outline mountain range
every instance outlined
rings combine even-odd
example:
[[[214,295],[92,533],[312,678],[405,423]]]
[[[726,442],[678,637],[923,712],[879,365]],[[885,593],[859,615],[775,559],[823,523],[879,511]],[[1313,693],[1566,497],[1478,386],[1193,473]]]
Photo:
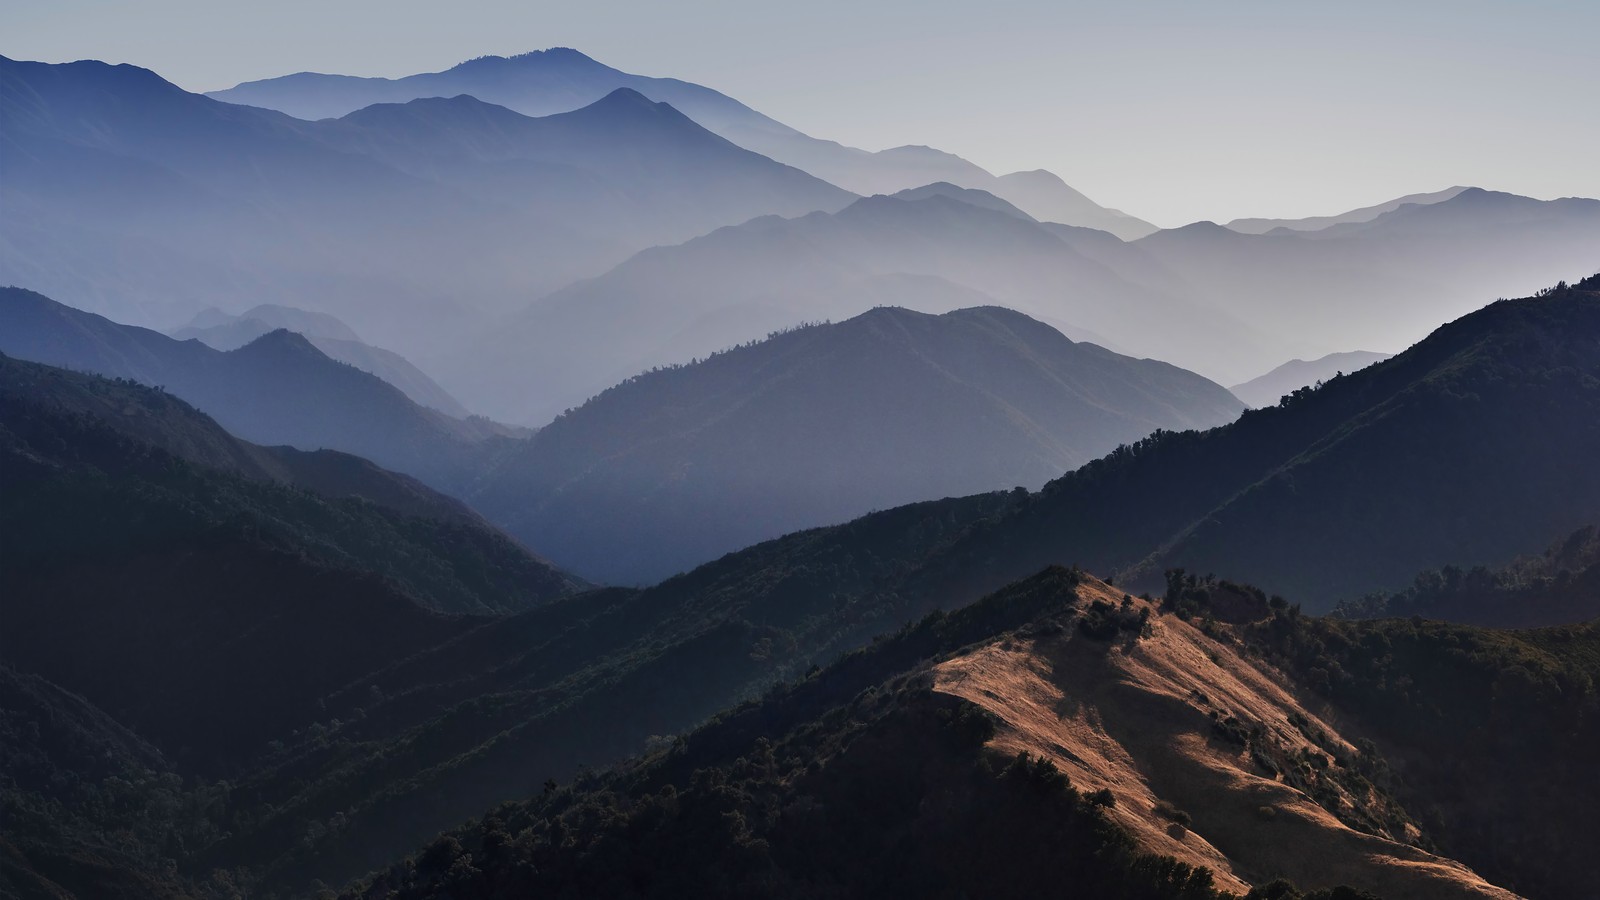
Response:
[[[508,57],[487,56],[464,62],[447,70],[396,78],[365,78],[305,72],[246,83],[207,95],[231,103],[272,108],[309,121],[343,116],[376,103],[404,103],[415,99],[467,95],[532,116],[548,116],[577,109],[621,88],[670,105],[702,126],[738,145],[861,195],[886,194],[941,180],[993,192],[1044,219],[1105,230],[1129,239],[1153,232],[1156,227],[1119,211],[1100,207],[1047,171],[1037,170],[998,177],[957,156],[920,145],[870,152],[810,137],[712,89],[676,79],[625,74],[570,48],[555,48]]]
[[[1243,406],[1221,386],[1162,362],[1126,358],[1091,344],[1073,342],[1051,327],[1004,308],[968,308],[936,316],[883,306],[838,324],[805,326],[686,365],[649,372],[609,389],[503,453],[468,496],[485,514],[568,569],[605,583],[649,583],[761,540],[921,499],[1024,487],[1032,489],[1120,445],[1161,429],[1206,428],[1233,420]]]
[[[1257,338],[1250,326],[1180,296],[1133,283],[1048,229],[985,193],[931,185],[906,195],[863,198],[834,214],[820,212],[797,218],[764,217],[678,245],[645,251],[605,274],[550,294],[494,325],[436,364],[440,378],[454,393],[474,399],[492,417],[519,423],[538,423],[643,370],[703,356],[801,322],[844,319],[881,304],[937,314],[972,305],[1003,306],[1052,324],[1071,337],[1101,343],[1120,353],[1152,356],[1190,369],[1192,361],[1214,359],[1209,347],[1251,345]],[[536,393],[520,389],[526,383],[540,386]]]
[[[602,271],[641,248],[766,214],[792,215],[844,206],[853,194],[738,147],[628,90],[596,98],[592,107],[541,123],[468,97],[381,107],[341,120],[312,124],[269,110],[224,103],[183,91],[148,70],[91,62],[51,65],[0,59],[0,97],[6,119],[3,185],[12,212],[4,222],[0,277],[139,324],[169,327],[228,296],[232,310],[270,302],[334,313],[380,345],[417,357],[485,311]]]
[[[458,419],[420,405],[374,375],[328,357],[304,336],[279,328],[231,351],[218,351],[197,340],[180,341],[151,330],[121,324],[55,302],[35,292],[0,287],[0,352],[23,359],[162,387],[213,416],[233,434],[259,443],[292,445],[307,450],[328,448],[357,454],[444,487],[463,471],[464,461],[492,438],[518,433],[481,418]]]
[[[1045,170],[998,175],[929,146],[868,152],[802,134],[706,86],[623,72],[557,48],[390,80],[303,73],[200,96],[134,65],[0,61],[0,286],[0,370],[0,898],[178,900],[696,896],[714,898],[1095,896],[1148,900],[1373,900],[1394,897],[1551,900],[1592,894],[1600,703],[1600,246],[1600,200],[1541,200],[1463,185],[1307,219],[1242,219],[1163,230],[1095,203]]]
[[[1079,785],[1093,815],[1050,843],[1082,860],[1085,877],[1203,891],[1292,875],[1307,888],[1336,884],[1500,897],[1482,879],[1534,896],[1568,896],[1585,878],[1587,849],[1573,828],[1594,801],[1581,774],[1594,721],[1592,625],[1516,635],[1413,620],[1368,624],[1312,619],[1300,610],[1409,580],[1421,569],[1507,560],[1586,523],[1600,495],[1593,470],[1600,285],[1592,281],[1486,307],[1397,356],[1206,432],[1165,433],[1114,452],[1045,487],[914,504],[750,547],[645,590],[611,588],[542,601],[513,614],[437,617],[419,594],[502,572],[460,542],[422,531],[436,565],[385,538],[399,523],[375,505],[323,500],[187,463],[110,425],[139,403],[175,401],[151,389],[63,373],[117,399],[63,413],[22,378],[4,410],[8,474],[27,469],[26,491],[5,491],[7,629],[7,659],[27,662],[3,683],[25,709],[73,709],[72,716],[6,711],[16,753],[50,773],[73,756],[48,744],[69,722],[98,736],[117,779],[86,783],[52,775],[4,789],[10,819],[36,823],[3,859],[8,878],[83,885],[100,876],[130,895],[161,895],[164,857],[208,884],[285,891],[379,873],[369,892],[436,890],[450,871],[456,895],[490,894],[533,872],[575,880],[588,864],[565,855],[598,839],[610,798],[675,785],[665,829],[638,819],[628,859],[689,883],[711,871],[749,874],[722,853],[761,839],[793,877],[827,878],[876,842],[795,843],[757,809],[801,810],[866,784],[896,785],[898,800],[838,811],[874,831],[904,827],[935,785],[961,784],[964,810],[1006,809],[988,781],[953,782],[955,772],[1001,772],[1020,751],[1056,800],[1030,800],[1020,822],[1067,814],[1062,785]],[[113,790],[174,814],[125,825],[112,845]],[[991,878],[995,854],[934,852],[951,877]],[[1174,570],[1164,578],[1148,573],[1170,564],[1238,573],[1290,598]],[[973,601],[1054,561],[1077,559],[1127,588],[1062,569]],[[266,610],[282,611],[245,654],[215,635],[238,632]],[[952,722],[973,704],[957,731],[861,731],[872,722]],[[656,761],[603,776],[573,774],[643,749]],[[791,684],[678,740],[670,737],[782,681]],[[753,807],[738,798],[763,771],[778,776]],[[718,839],[700,833],[698,822],[746,823]],[[1340,724],[1322,720],[1298,696],[1333,706]],[[435,846],[431,834],[495,809]],[[1151,580],[1161,600],[1119,596]],[[409,591],[374,573],[394,569],[414,579]],[[1485,837],[1492,822],[1511,822],[1514,839]],[[330,535],[336,509],[362,519]],[[1089,749],[1118,758],[1121,769],[1100,769]],[[520,844],[486,837],[510,821]],[[675,852],[654,847],[675,833],[690,841]],[[522,795],[537,815],[495,804]],[[245,572],[249,590],[215,598]],[[942,813],[918,828],[968,821]],[[202,729],[194,709],[221,710]],[[112,723],[138,722],[138,741]]]
[[[238,349],[271,332],[282,329],[298,333],[329,357],[372,374],[399,389],[415,402],[455,418],[466,418],[472,414],[426,374],[401,355],[363,342],[347,325],[330,315],[263,303],[236,315],[212,308],[201,312],[187,325],[167,333],[177,340],[198,340],[216,349],[226,351]]]
[[[1271,406],[1295,391],[1349,372],[1353,372],[1389,358],[1390,354],[1361,351],[1349,351],[1331,354],[1312,360],[1291,360],[1254,379],[1232,386],[1230,392],[1251,407]]]

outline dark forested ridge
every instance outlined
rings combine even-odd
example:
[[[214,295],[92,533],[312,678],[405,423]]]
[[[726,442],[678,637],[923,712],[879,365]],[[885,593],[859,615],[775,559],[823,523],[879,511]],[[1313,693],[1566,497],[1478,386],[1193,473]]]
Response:
[[[1371,860],[1354,869],[1324,868],[1359,882],[1411,886],[1385,896],[1506,897],[1465,869],[1419,850],[1449,854],[1530,897],[1576,896],[1587,876],[1581,822],[1596,798],[1592,781],[1552,805],[1550,785],[1576,785],[1595,724],[1600,633],[1586,625],[1512,635],[1473,627],[1398,622],[1354,624],[1314,619],[1249,587],[1180,577],[1153,617],[1119,614],[1114,605],[1074,595],[1084,576],[1055,568],[954,613],[935,615],[749,703],[611,773],[541,787],[524,800],[502,804],[353,888],[351,898],[489,897],[569,890],[597,896],[935,896],[952,888],[983,896],[1048,896],[1066,880],[1091,896],[1205,898],[1224,896],[1214,872],[1150,852],[1147,839],[1130,836],[1109,813],[1124,800],[1077,785],[1046,759],[1003,751],[1019,724],[949,695],[946,669],[995,654],[1033,652],[1036,667],[1073,688],[1074,658],[1167,658],[1167,634],[1187,634],[1225,667],[1285,679],[1294,693],[1332,707],[1324,719],[1365,736],[1353,746],[1290,703],[1286,727],[1253,715],[1283,715],[1258,708],[1211,720],[1203,741],[1260,785],[1294,786],[1284,795],[1240,784],[1234,790],[1325,805],[1345,821],[1321,837],[1343,845],[1354,834],[1402,836],[1362,845],[1411,858],[1416,871]],[[1157,803],[1155,815],[1180,842],[1226,837],[1225,820]],[[1295,815],[1289,806],[1268,805],[1254,812],[1269,838],[1250,853],[1300,858],[1294,830],[1273,831],[1272,819]],[[1257,598],[1258,611],[1215,620],[1223,594]],[[1285,882],[1262,878],[1248,896],[1295,899],[1303,894]],[[1304,884],[1318,898],[1372,897],[1334,882]],[[1442,770],[1435,765],[1460,740],[1483,747]],[[1364,798],[1394,822],[1370,821],[1340,797]],[[1501,844],[1492,816],[1513,820],[1526,838]],[[1327,844],[1311,856],[1340,856],[1343,847]]]
[[[566,568],[607,583],[648,583],[733,550],[801,528],[832,523],[922,499],[1039,485],[1121,444],[1161,429],[1203,428],[1231,421],[1243,407],[1226,390],[1199,376],[1158,361],[1127,358],[1090,344],[1075,343],[1048,325],[1002,308],[974,308],[938,316],[882,307],[842,323],[803,327],[687,365],[649,372],[605,392],[509,450],[468,496],[484,512]]]
[[[1158,434],[1119,450],[1057,480],[1009,516],[978,530],[943,555],[927,585],[966,596],[1047,563],[1068,560],[1154,584],[1166,566],[1233,572],[1322,611],[1342,599],[1401,585],[1425,567],[1505,563],[1591,521],[1600,505],[1600,431],[1600,282],[1600,276],[1521,300],[1500,301],[1446,326],[1395,358],[1288,396],[1278,406],[1246,412],[1233,424],[1208,431]]]
[[[1591,524],[1555,543],[1541,555],[1521,558],[1503,568],[1447,566],[1421,573],[1405,589],[1341,601],[1334,614],[1353,619],[1416,617],[1497,627],[1526,628],[1586,621],[1600,617],[1600,530]]]

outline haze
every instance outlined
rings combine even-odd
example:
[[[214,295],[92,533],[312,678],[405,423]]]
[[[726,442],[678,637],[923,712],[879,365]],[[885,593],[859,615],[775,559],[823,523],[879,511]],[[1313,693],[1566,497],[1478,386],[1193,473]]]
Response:
[[[570,45],[625,71],[676,77],[712,86],[808,133],[871,149],[918,142],[960,154],[995,172],[1047,167],[1098,201],[1165,226],[1246,216],[1296,217],[1336,212],[1413,191],[1468,183],[1541,198],[1600,194],[1600,169],[1591,162],[1600,122],[1590,115],[1599,86],[1587,37],[1600,31],[1600,6],[1572,3],[1376,3],[1300,6],[1254,2],[1113,4],[1014,2],[989,4],[983,13],[944,2],[729,4],[719,2],[536,4],[345,0],[332,16],[325,4],[294,0],[274,4],[224,5],[188,0],[116,5],[92,0],[21,0],[0,9],[5,55],[49,61],[95,58],[149,66],[189,90],[211,90],[300,70],[391,76],[437,70],[477,55]]]

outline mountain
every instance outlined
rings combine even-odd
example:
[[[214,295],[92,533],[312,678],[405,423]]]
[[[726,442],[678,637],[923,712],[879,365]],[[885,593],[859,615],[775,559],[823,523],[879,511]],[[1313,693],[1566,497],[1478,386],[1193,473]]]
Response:
[[[1207,432],[1163,433],[1116,451],[1047,485],[1032,503],[964,539],[912,589],[968,596],[1054,560],[1070,559],[1136,584],[1154,584],[1168,567],[1231,572],[1320,610],[1340,600],[1400,586],[1417,571],[1441,565],[1502,564],[1590,521],[1600,500],[1600,473],[1587,462],[1600,452],[1595,375],[1600,364],[1600,278],[1519,300],[1498,302],[1446,326],[1393,359],[1294,393],[1276,406],[1247,412],[1232,424]]]
[[[1042,170],[997,177],[961,157],[924,146],[905,146],[871,152],[811,137],[776,121],[715,90],[676,79],[640,76],[621,72],[570,48],[555,48],[508,57],[488,56],[464,62],[447,70],[392,79],[304,73],[244,83],[207,96],[233,103],[271,108],[308,120],[339,117],[373,104],[466,95],[531,116],[549,116],[583,107],[621,88],[674,107],[705,128],[745,148],[861,195],[887,194],[940,180],[990,191],[1015,203],[1039,218],[1104,229],[1130,239],[1153,232],[1156,227],[1123,213],[1100,207]]]
[[[1422,205],[1441,202],[1451,199],[1469,188],[1461,186],[1455,186],[1441,191],[1408,195],[1376,205],[1348,211],[1337,215],[1294,219],[1242,218],[1229,221],[1225,227],[1231,230],[1248,234],[1268,234],[1279,228],[1291,231],[1316,231],[1338,224],[1365,222],[1409,204]]]
[[[270,110],[225,103],[183,91],[148,70],[90,62],[49,65],[0,59],[0,104],[7,123],[0,180],[10,211],[0,232],[0,280],[36,288],[93,311],[145,325],[181,321],[227,296],[230,306],[289,305],[335,314],[375,343],[423,360],[444,336],[470,332],[488,313],[606,269],[642,249],[762,215],[840,208],[852,195],[804,173],[734,146],[671,110],[628,92],[596,94],[592,106],[541,125],[508,110],[462,97],[363,111],[344,120],[311,123]]]
[[[308,338],[326,338],[357,343],[362,339],[353,329],[332,315],[276,304],[259,304],[237,315],[212,307],[200,312],[183,328],[168,333],[180,340],[192,338],[204,339],[207,334],[218,335],[225,333],[220,331],[242,320],[250,320],[266,326],[265,331],[281,329],[297,332]],[[223,350],[234,349],[248,342],[258,335],[233,340],[229,346],[211,345]]]
[[[752,546],[646,590],[607,589],[433,632],[433,643],[404,645],[411,626],[376,607],[363,611],[361,656],[304,713],[283,712],[248,734],[263,751],[229,753],[229,804],[174,803],[161,808],[196,810],[181,871],[289,894],[383,869],[394,891],[455,865],[458,895],[506,870],[557,874],[608,820],[604,796],[632,796],[633,776],[676,787],[693,819],[636,820],[629,859],[658,860],[654,840],[698,833],[702,814],[787,855],[791,831],[771,832],[767,809],[803,812],[818,798],[863,796],[858,787],[922,773],[904,760],[941,761],[889,802],[838,810],[876,835],[909,826],[934,784],[972,813],[1011,808],[982,781],[955,781],[957,772],[995,772],[1020,750],[1082,767],[1092,746],[1121,759],[1107,807],[1088,772],[1069,776],[1133,833],[1111,841],[1132,855],[1175,852],[1216,853],[1212,886],[1303,871],[1306,884],[1404,878],[1464,892],[1481,876],[1531,897],[1581,894],[1590,853],[1578,827],[1595,801],[1585,772],[1595,724],[1593,625],[1513,634],[1406,620],[1358,624],[1312,619],[1299,609],[1353,582],[1402,583],[1424,567],[1513,555],[1572,508],[1593,513],[1594,348],[1600,347],[1600,283],[1488,306],[1399,356],[1216,430],[1159,436],[1087,466],[1035,494],[1013,491],[915,504]],[[1175,572],[1158,608],[1070,574],[1094,593],[1066,598],[1061,572],[962,610],[1017,568],[1037,573],[1039,560],[1082,560],[1099,572],[1128,567],[1168,545],[1195,571],[1302,566],[1311,589],[1274,602],[1263,592]],[[482,825],[521,814],[496,805],[520,795],[536,804],[513,854],[537,850],[559,818],[565,838],[531,870],[486,849],[467,872],[449,840],[402,871],[385,868],[451,823],[498,808]],[[954,746],[934,730],[855,742],[875,711],[907,710],[887,681],[935,685],[934,723],[976,702],[986,722]],[[130,527],[141,517],[79,515],[72,503],[28,501],[4,511],[59,510],[63,521],[145,536],[178,559],[195,559],[191,537]],[[701,807],[702,798],[729,802],[765,764],[755,738],[768,737],[783,791],[858,772],[822,794],[764,794],[774,805]],[[807,844],[778,869],[824,879],[857,863],[831,844]],[[1225,502],[1244,482],[1279,504],[1275,542],[1250,526],[1255,510]],[[1236,545],[1205,557],[1172,535],[1225,527]],[[963,855],[937,844],[934,862],[984,876],[999,850]],[[1308,838],[1246,854],[1227,836],[1285,829]],[[579,777],[574,774],[645,750],[681,760]],[[671,737],[781,681],[774,702],[731,711],[681,742]],[[29,445],[36,456],[84,455],[71,431]],[[1050,831],[1053,847],[1105,860],[1131,857]],[[283,623],[260,648],[269,660],[314,658],[270,649],[307,631]],[[178,660],[171,630],[123,644]],[[146,581],[121,573],[99,592],[112,604]],[[669,852],[690,884],[706,858]],[[1119,865],[1086,867],[1083,876],[1118,878]],[[1072,731],[1076,709],[1105,732]],[[1505,422],[1504,435],[1487,441],[1479,421]],[[1488,554],[1438,549],[1441,544],[1494,547]],[[1194,877],[1167,864],[1132,871]],[[1292,476],[1303,497],[1269,489]],[[1355,515],[1393,531],[1350,529]],[[696,840],[694,847],[720,855],[724,843]],[[843,847],[880,847],[842,833]],[[991,833],[982,818],[958,835]],[[124,721],[115,703],[87,698]],[[1512,842],[1494,823],[1515,822]],[[215,790],[199,778],[184,790]]]
[[[438,362],[442,383],[496,419],[538,425],[617,382],[654,367],[703,356],[798,323],[847,318],[886,303],[934,314],[976,304],[1003,306],[1058,326],[1070,336],[1107,342],[1120,353],[1155,357],[1192,370],[1191,360],[1216,360],[1213,348],[1252,346],[1256,336],[1248,325],[1177,295],[1132,283],[1040,224],[1019,218],[988,193],[970,194],[933,185],[911,199],[883,196],[864,198],[834,214],[818,213],[791,219],[764,217],[675,246],[646,250],[607,273],[545,296]]]
[[[235,316],[213,308],[200,313],[186,326],[167,333],[176,340],[198,340],[218,350],[235,350],[274,330],[285,329],[299,333],[327,356],[371,374],[401,390],[414,402],[455,418],[467,418],[472,414],[428,376],[400,354],[363,343],[348,326],[331,316],[283,306],[260,305]]]
[[[232,433],[254,442],[344,450],[437,484],[451,483],[483,442],[504,430],[481,419],[462,420],[419,406],[394,387],[368,373],[329,358],[299,334],[277,329],[233,351],[217,351],[196,340],[178,341],[154,331],[121,324],[55,302],[34,292],[0,287],[0,351],[22,359],[160,386],[208,413]]]
[[[1513,634],[1430,623],[1345,624],[1311,619],[1245,585],[1189,581],[1159,600],[1136,599],[1077,571],[1053,567],[950,614],[932,616],[745,704],[611,772],[543,788],[434,839],[401,862],[371,874],[344,897],[483,897],[568,890],[615,895],[686,888],[712,896],[1048,895],[1066,881],[1088,896],[1222,898],[1515,897],[1478,872],[1539,898],[1581,889],[1587,868],[1574,826],[1596,794],[1582,763],[1600,718],[1594,690],[1596,627]],[[1501,848],[1483,829],[1497,813],[1517,822],[1516,848]],[[1220,602],[1238,600],[1227,620],[1200,619],[1190,604]],[[1576,794],[1554,805],[1540,784],[1547,775]],[[1384,691],[1386,684],[1415,677],[1435,692]],[[1451,786],[1460,775],[1484,779],[1469,793]],[[1343,661],[1337,685],[1317,666]],[[1503,754],[1524,752],[1530,765],[1505,766]],[[1474,746],[1452,765],[1451,740]],[[1524,706],[1499,694],[1522,685]],[[1525,855],[1544,840],[1554,853]]]
[[[1132,243],[1188,288],[1189,295],[1282,340],[1313,344],[1315,349],[1288,351],[1306,359],[1351,347],[1394,348],[1420,339],[1440,323],[1471,312],[1471,298],[1524,296],[1559,279],[1576,279],[1592,274],[1600,263],[1600,200],[1573,198],[1546,201],[1471,188],[1439,202],[1404,205],[1366,221],[1329,226],[1318,231],[1242,234],[1208,222],[1155,233]]]
[[[896,192],[892,195],[896,200],[917,201],[935,197],[945,197],[977,207],[1004,213],[1020,220],[1036,223],[1036,219],[1024,212],[1015,205],[986,191],[962,187],[946,182],[937,182]]]
[[[465,95],[370,106],[317,127],[324,139],[343,149],[376,158],[402,171],[447,184],[488,202],[502,202],[512,191],[522,203],[567,227],[638,247],[683,241],[718,227],[769,214],[798,215],[815,210],[836,211],[855,198],[849,192],[735,145],[705,129],[668,104],[653,102],[634,90],[620,87],[580,109],[534,118]]]
[[[159,390],[0,358],[0,426],[7,483],[0,523],[7,551],[3,577],[7,627],[0,641],[6,663],[82,694],[176,758],[214,774],[259,751],[281,729],[311,723],[316,699],[361,673],[472,628],[480,617],[539,607],[575,593],[584,584],[552,568],[463,508],[405,478],[360,462],[237,442],[207,417]]]
[[[1347,372],[1353,372],[1389,358],[1391,354],[1362,351],[1348,351],[1332,354],[1310,361],[1295,359],[1251,380],[1231,387],[1230,391],[1250,407],[1272,406],[1281,398],[1300,388],[1309,386]]]
[[[606,391],[504,454],[471,495],[476,507],[566,568],[608,583],[648,583],[733,550],[785,533],[927,498],[1037,486],[1118,446],[1160,429],[1205,428],[1232,420],[1243,407],[1229,392],[1199,376],[1158,361],[1126,358],[1091,344],[1074,343],[1052,328],[1018,313],[993,307],[960,310],[936,316],[885,306],[837,324],[802,327],[686,365],[649,372]]]
[[[1026,209],[1038,220],[1095,229],[1113,234],[1126,241],[1135,240],[1159,230],[1156,226],[1115,209],[1102,207],[1068,185],[1059,176],[1044,170],[1032,170],[999,176],[986,189]]]

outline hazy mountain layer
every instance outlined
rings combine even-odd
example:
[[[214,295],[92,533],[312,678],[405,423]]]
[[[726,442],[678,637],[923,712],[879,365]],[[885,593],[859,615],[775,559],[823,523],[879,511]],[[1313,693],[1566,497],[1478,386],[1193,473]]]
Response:
[[[956,311],[939,316],[883,307],[838,324],[804,327],[688,365],[651,372],[612,388],[509,451],[471,496],[481,510],[565,567],[609,583],[648,583],[760,540],[920,499],[1039,485],[1117,446],[1161,429],[1205,428],[1232,420],[1243,407],[1226,389],[1166,363],[1122,357],[1091,344],[1075,344],[1050,327],[1015,312],[992,307]]]
[[[1260,407],[1274,405],[1283,397],[1302,387],[1308,387],[1341,374],[1353,372],[1389,358],[1391,354],[1362,351],[1348,351],[1329,355],[1313,360],[1292,360],[1258,377],[1230,388],[1231,392],[1250,407]]]
[[[368,373],[329,358],[300,335],[278,329],[234,351],[217,351],[196,340],[178,341],[154,331],[116,323],[99,316],[73,309],[28,290],[0,288],[0,352],[33,361],[156,385],[197,406],[237,436],[263,444],[288,444],[304,449],[332,448],[361,455],[442,486],[457,478],[477,445],[504,430],[482,419],[456,419],[414,403],[399,390]]]
[[[1101,336],[1121,352],[1152,356],[1183,366],[1187,361],[1215,359],[1207,347],[1255,345],[1253,330],[1223,314],[1162,291],[1133,284],[1040,225],[1004,211],[962,201],[959,189],[933,190],[921,199],[867,197],[834,214],[816,213],[795,219],[762,218],[679,245],[647,250],[607,273],[546,296],[468,344],[439,370],[444,384],[498,419],[534,425],[643,370],[705,355],[802,322],[849,318],[884,302],[938,314],[978,302],[1010,308],[1062,327],[1073,337]]]
[[[1449,200],[1469,188],[1460,185],[1440,191],[1407,195],[1378,205],[1351,210],[1341,214],[1297,219],[1245,218],[1232,220],[1224,226],[1231,230],[1248,234],[1267,234],[1279,228],[1297,232],[1316,231],[1338,224],[1365,222],[1409,204],[1425,205]]]
[[[471,330],[476,317],[600,271],[653,244],[676,241],[757,216],[840,208],[852,195],[813,177],[740,148],[632,92],[596,96],[594,106],[544,123],[466,97],[370,110],[346,120],[312,124],[271,110],[227,104],[183,91],[147,70],[89,62],[55,65],[0,60],[0,98],[7,121],[2,182],[9,210],[0,233],[0,281],[36,288],[90,310],[147,325],[169,326],[225,299],[231,308],[270,302],[334,313],[376,343],[420,358],[446,336]]]
[[[339,117],[375,103],[402,103],[416,99],[467,95],[532,116],[549,116],[583,107],[620,88],[677,108],[702,126],[741,146],[862,195],[887,194],[940,180],[987,190],[1014,202],[1038,218],[1103,229],[1133,240],[1157,229],[1127,214],[1099,206],[1043,170],[997,177],[965,159],[926,146],[906,146],[872,153],[804,135],[712,89],[675,79],[631,75],[602,64],[573,49],[555,48],[509,57],[488,56],[468,61],[444,71],[393,79],[305,73],[241,84],[208,96],[225,101],[279,110],[304,119]]]
[[[237,316],[213,309],[201,313],[187,326],[167,332],[177,340],[199,340],[216,349],[226,351],[237,349],[274,330],[285,329],[299,333],[329,357],[372,374],[402,391],[415,402],[455,418],[465,418],[472,414],[431,378],[401,355],[360,341],[353,331],[333,317],[285,307],[261,305],[245,311]]]
[[[1160,232],[1133,243],[1188,286],[1191,299],[1212,305],[1284,341],[1279,359],[1290,341],[1303,341],[1317,349],[1294,354],[1305,359],[1354,346],[1391,350],[1420,339],[1441,323],[1468,313],[1478,298],[1526,296],[1546,284],[1585,277],[1600,268],[1600,200],[1572,198],[1547,201],[1469,188],[1446,200],[1423,205],[1407,204],[1368,221],[1335,225],[1316,231],[1249,235],[1206,223]],[[1258,371],[1275,361],[1262,358]]]

